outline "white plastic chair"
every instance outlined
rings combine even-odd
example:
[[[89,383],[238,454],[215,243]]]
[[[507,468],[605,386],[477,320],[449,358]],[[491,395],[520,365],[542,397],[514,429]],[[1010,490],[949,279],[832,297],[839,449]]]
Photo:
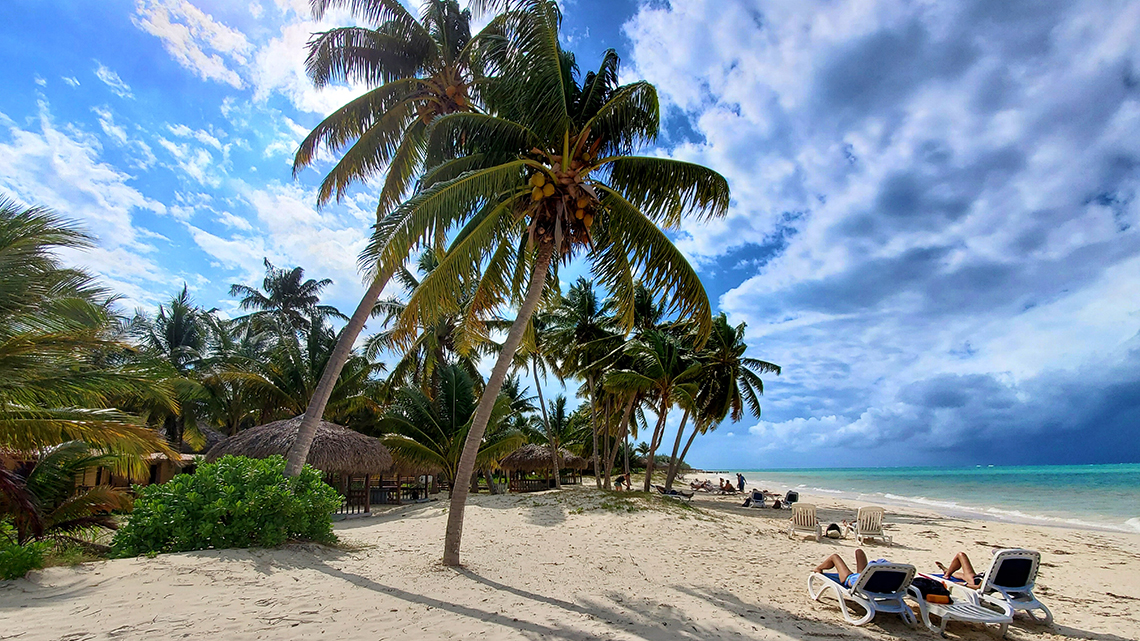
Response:
[[[855,527],[856,539],[861,544],[867,539],[881,539],[889,545],[893,545],[892,537],[884,533],[883,524],[884,508],[872,506],[859,507]]]
[[[794,538],[797,533],[802,534],[813,534],[817,543],[822,539],[822,529],[817,519],[816,512],[816,507],[812,504],[804,504],[800,503],[793,506],[790,520],[788,533],[790,537]]]
[[[916,573],[914,566],[906,564],[888,563],[872,563],[867,566],[850,589],[839,583],[838,576],[811,572],[808,579],[809,596],[817,602],[826,591],[832,591],[837,599],[844,619],[853,625],[860,626],[870,622],[878,612],[898,614],[908,626],[915,626],[916,616],[903,599]],[[852,601],[864,609],[865,613],[859,618],[848,609],[847,601]]]

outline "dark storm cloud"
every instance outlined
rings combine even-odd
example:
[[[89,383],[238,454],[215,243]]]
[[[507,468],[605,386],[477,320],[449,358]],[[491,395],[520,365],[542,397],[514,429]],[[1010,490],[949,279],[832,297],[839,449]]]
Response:
[[[709,163],[730,178],[735,198],[728,223],[687,227],[683,246],[717,268],[715,292],[740,268],[755,267],[756,275],[723,295],[720,306],[749,325],[752,353],[785,365],[784,375],[768,383],[764,420],[753,430],[754,446],[770,452],[782,447],[843,458],[842,448],[878,448],[914,463],[957,456],[957,462],[988,462],[987,441],[1024,437],[1033,442],[1005,456],[1009,460],[1073,456],[1069,460],[1108,460],[1120,454],[1112,439],[1135,446],[1140,366],[1122,344],[1140,325],[1140,18],[1124,1],[814,2],[692,0],[639,16],[631,30],[638,66],[689,115],[695,131],[684,157]],[[664,41],[686,55],[673,59],[654,48]],[[756,9],[764,12],[761,28],[744,27]],[[709,41],[709,31],[726,34],[720,42]]]

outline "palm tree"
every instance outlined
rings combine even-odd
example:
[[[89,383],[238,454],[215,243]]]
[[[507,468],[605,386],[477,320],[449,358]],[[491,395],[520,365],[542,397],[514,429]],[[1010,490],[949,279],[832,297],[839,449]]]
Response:
[[[138,309],[129,326],[129,333],[135,336],[145,351],[169,365],[173,369],[168,379],[178,398],[178,410],[169,412],[152,412],[151,418],[161,422],[163,432],[170,443],[179,448],[185,440],[197,447],[205,441],[197,425],[197,405],[206,398],[206,393],[199,383],[196,370],[207,356],[217,323],[212,310],[206,311],[194,304],[188,292],[186,284],[166,305],[161,305],[153,317]]]
[[[552,264],[587,251],[597,281],[614,295],[619,320],[627,329],[632,323],[632,289],[638,275],[667,301],[672,312],[694,319],[706,333],[712,321],[708,298],[698,276],[659,225],[674,228],[685,214],[724,215],[729,202],[727,182],[719,174],[699,165],[663,158],[628,155],[657,136],[659,117],[656,92],[647,82],[618,85],[618,57],[608,51],[598,72],[580,77],[573,56],[561,48],[558,31],[562,15],[552,0],[529,0],[504,37],[497,78],[482,85],[482,94],[493,114],[451,114],[435,120],[429,140],[424,189],[382,220],[365,255],[383,266],[404,262],[412,246],[458,226],[460,230],[443,260],[414,293],[400,322],[424,324],[453,308],[451,292],[482,266],[481,290],[489,293],[481,303],[491,309],[511,299],[519,302],[518,313],[488,382],[458,470],[462,482],[469,478],[494,400],[541,296]],[[461,485],[452,496],[443,562],[458,565],[466,489]]]
[[[335,307],[319,304],[321,291],[333,283],[330,279],[304,279],[304,268],[283,269],[274,267],[266,257],[264,263],[266,271],[261,290],[242,284],[231,284],[230,296],[240,297],[240,309],[256,311],[243,318],[249,321],[263,322],[270,317],[298,331],[306,331],[310,326],[310,318],[330,318],[347,319]]]
[[[736,422],[744,418],[745,410],[757,419],[762,414],[759,398],[763,393],[763,381],[759,375],[766,373],[781,374],[780,366],[767,361],[744,356],[748,346],[744,339],[746,323],[734,327],[729,324],[726,315],[722,313],[714,318],[712,331],[698,358],[702,364],[700,387],[694,399],[696,410],[693,431],[679,457],[677,453],[684,426],[679,429],[671,457],[666,487],[670,488],[680,466],[697,434],[707,432],[729,416]]]
[[[440,367],[437,389],[431,397],[415,386],[400,388],[393,402],[378,422],[377,429],[386,435],[382,440],[393,453],[407,461],[440,468],[450,484],[452,493],[467,489],[468,480],[459,481],[458,471],[463,445],[471,427],[476,405],[473,382],[466,372],[455,366]],[[523,440],[522,433],[508,428],[509,419],[516,415],[509,397],[501,394],[496,400],[487,432],[489,438],[481,439],[476,462],[482,468],[488,467],[519,447]]]
[[[631,342],[627,349],[631,363],[629,368],[607,373],[606,387],[647,394],[652,400],[658,420],[650,440],[646,460],[646,475],[643,489],[648,492],[655,463],[655,455],[663,437],[668,413],[673,406],[679,404],[686,408],[686,417],[681,420],[684,424],[698,389],[697,380],[701,372],[701,365],[692,358],[678,339],[659,330],[650,330],[640,339]]]
[[[83,271],[61,267],[57,254],[59,249],[80,249],[90,245],[90,237],[45,209],[21,206],[0,198],[0,298],[0,449],[31,452],[77,439],[107,451],[138,456],[158,451],[174,456],[174,452],[140,418],[118,409],[134,401],[176,412],[177,405],[163,369],[150,361],[106,358],[107,354],[129,352],[132,348],[117,338],[118,324],[110,309],[111,298]]]
[[[10,520],[15,527],[18,543],[47,538],[65,539],[78,542],[73,535],[96,526],[115,530],[116,524],[111,511],[129,509],[133,502],[133,497],[125,491],[107,486],[99,486],[75,491],[75,478],[86,470],[98,467],[121,468],[123,461],[115,455],[93,452],[86,443],[73,441],[41,450],[25,475],[16,474],[15,492],[20,493],[19,500],[0,501],[0,522]],[[10,490],[6,493],[12,498],[14,491]]]
[[[236,362],[231,369],[220,374],[224,379],[241,383],[248,394],[258,399],[261,407],[259,421],[263,423],[279,418],[296,416],[306,410],[337,342],[336,333],[319,317],[312,317],[308,323],[308,330],[302,333],[294,332],[289,327],[277,327],[276,343],[259,362]],[[352,427],[353,417],[362,411],[378,413],[379,407],[376,401],[381,383],[376,376],[384,369],[383,364],[353,353],[348,359],[329,398],[327,415],[331,421]]]
[[[553,348],[553,319],[550,313],[537,312],[532,318],[530,327],[524,336],[520,351],[515,356],[514,365],[515,369],[528,368],[532,374],[541,412],[541,418],[544,430],[551,431],[551,421],[547,404],[544,398],[540,376],[545,380],[549,370],[557,370]],[[558,464],[558,450],[552,445],[551,450],[552,460],[556,463],[554,471],[555,489],[562,489],[560,470]]]
[[[457,364],[466,371],[479,388],[482,382],[477,366],[479,357],[488,352],[489,338],[484,330],[470,331],[475,324],[471,318],[461,311],[469,305],[474,293],[472,286],[455,293],[459,304],[459,311],[438,318],[432,326],[417,327],[414,337],[390,328],[372,335],[365,343],[365,354],[373,359],[384,350],[397,350],[405,353],[394,367],[387,383],[390,389],[409,384],[418,386],[429,395],[435,387],[437,367],[449,364]],[[373,316],[384,316],[383,325],[387,327],[404,312],[405,303],[401,300],[393,298],[379,301],[374,309]],[[438,264],[440,251],[429,249],[422,252],[417,262],[418,272],[428,275]],[[409,294],[419,286],[420,278],[404,267],[395,274]]]
[[[609,314],[614,305],[609,301],[602,301],[590,281],[580,277],[571,287],[562,303],[552,314],[551,350],[563,355],[558,372],[561,379],[573,376],[581,377],[585,382],[590,412],[593,442],[592,457],[596,484],[601,485],[601,470],[598,457],[597,392],[596,388],[604,369],[603,357],[613,349],[613,341],[618,338],[616,320]]]
[[[455,0],[426,0],[421,9],[422,20],[418,22],[398,0],[310,0],[314,19],[320,20],[329,9],[346,8],[373,27],[342,27],[318,34],[309,42],[308,74],[318,88],[339,82],[356,81],[373,88],[334,112],[318,125],[301,144],[294,161],[294,173],[314,162],[320,149],[342,156],[323,181],[317,201],[325,203],[335,194],[338,198],[351,183],[365,180],[387,167],[387,176],[376,211],[380,221],[406,193],[413,177],[422,166],[427,126],[439,116],[473,110],[482,69],[481,49],[501,28],[495,20],[473,39],[470,33],[470,12],[460,10]],[[410,243],[398,260],[374,265],[367,291],[343,330],[307,409],[284,471],[292,477],[301,472],[318,423],[341,371],[391,275],[402,267],[412,248]]]

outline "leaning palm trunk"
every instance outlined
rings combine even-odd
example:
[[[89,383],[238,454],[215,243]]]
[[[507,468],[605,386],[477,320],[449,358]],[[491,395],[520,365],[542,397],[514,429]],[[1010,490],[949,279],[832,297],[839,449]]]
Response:
[[[364,326],[388,280],[377,277],[373,281],[348,323],[341,332],[303,417],[296,439],[288,454],[284,475],[292,477],[299,475],[305,463],[319,423],[341,372],[352,352],[353,346]]]
[[[689,414],[689,410],[686,410],[684,414],[678,430],[671,456],[665,486],[667,490],[671,488],[680,466],[680,461],[678,457],[678,453]]]
[[[596,485],[598,489],[602,489],[602,476],[599,467],[598,444],[598,435],[596,398],[592,376],[587,376],[587,386],[590,397],[589,401],[591,412],[590,411],[593,447],[592,460]]]
[[[560,478],[560,468],[559,445],[552,432],[548,414],[541,386],[539,382],[537,369],[532,361],[531,369],[533,374],[543,418],[544,426],[547,433],[548,442],[550,446],[554,473],[555,485],[556,489],[562,490],[562,486]]]
[[[624,411],[619,431],[620,435],[615,438],[613,446],[608,456],[608,461],[606,467],[607,480],[611,477],[611,472],[615,464],[617,452],[620,448],[620,443],[627,437],[630,417],[632,413],[635,397],[631,395]],[[626,473],[628,473],[628,453],[626,456]],[[606,489],[610,489],[609,484]]]
[[[690,435],[683,449],[677,462],[677,468],[679,469],[681,465],[684,461],[691,446],[697,435],[702,433],[703,427],[698,419],[694,427],[694,431]]]
[[[540,241],[530,282],[525,297],[485,387],[463,449],[451,498],[445,537],[444,565],[456,566],[460,564],[460,551],[465,505],[468,492],[468,482],[474,470],[476,457],[495,403],[505,377],[523,337],[525,330],[539,303],[554,250],[553,242]]]
[[[663,401],[657,425],[652,436],[646,462],[646,474],[644,482],[644,491],[649,493],[650,489],[652,476],[655,466],[655,456],[664,434],[665,422],[668,410],[668,406]]]

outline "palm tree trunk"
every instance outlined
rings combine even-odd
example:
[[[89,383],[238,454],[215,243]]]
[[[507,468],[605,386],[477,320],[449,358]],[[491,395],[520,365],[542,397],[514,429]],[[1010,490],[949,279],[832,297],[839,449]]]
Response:
[[[644,492],[650,492],[652,474],[655,466],[655,459],[656,451],[659,446],[664,433],[664,428],[668,410],[667,401],[663,400],[659,415],[658,423],[651,438],[650,449],[647,455],[646,466],[646,474],[644,482]]]
[[[603,462],[606,463],[603,467],[604,471],[604,486],[606,490],[611,490],[611,469],[609,464],[612,441],[611,426],[612,400],[612,395],[607,395],[605,403],[605,416],[603,436]]]
[[[696,436],[701,433],[701,426],[699,420],[694,426],[694,431],[690,436],[677,462],[677,468],[679,469],[681,464],[683,463],[688,452]]]
[[[592,457],[594,474],[597,488],[602,489],[601,476],[599,467],[598,444],[597,408],[595,402],[594,384],[592,376],[587,376],[586,380],[590,398],[589,398],[591,413],[590,411],[592,433],[593,447]]]
[[[625,435],[625,439],[623,451],[624,465],[624,472],[627,476],[631,473],[629,453],[630,449],[629,438],[629,433],[628,426]]]
[[[373,281],[348,323],[341,332],[305,412],[295,441],[288,454],[284,475],[291,477],[299,475],[307,459],[316,431],[340,374],[352,351],[353,345],[363,328],[387,282],[387,278],[376,277]]]
[[[689,410],[686,409],[679,427],[670,459],[670,462],[665,485],[666,489],[671,489],[679,467],[678,453],[683,434],[689,415]]]
[[[472,425],[468,433],[460,460],[454,490],[451,498],[445,537],[443,564],[449,566],[458,566],[460,562],[460,551],[465,505],[467,494],[467,480],[471,477],[479,447],[481,443],[497,396],[530,320],[538,306],[554,250],[553,242],[540,241],[534,267],[526,295],[501,350],[479,402]]]
[[[606,466],[607,474],[607,480],[611,475],[611,471],[615,463],[617,453],[620,448],[619,444],[628,434],[629,421],[634,403],[635,396],[631,395],[630,399],[624,411],[620,427],[621,436],[614,438],[614,444],[608,456],[608,461]],[[628,472],[628,452],[626,458],[626,472]]]
[[[554,467],[554,476],[556,489],[562,490],[562,486],[560,478],[560,460],[556,440],[551,432],[551,428],[548,413],[538,375],[537,369],[532,360],[531,367],[542,412],[543,422],[546,429],[548,441],[551,448],[552,463]]]

